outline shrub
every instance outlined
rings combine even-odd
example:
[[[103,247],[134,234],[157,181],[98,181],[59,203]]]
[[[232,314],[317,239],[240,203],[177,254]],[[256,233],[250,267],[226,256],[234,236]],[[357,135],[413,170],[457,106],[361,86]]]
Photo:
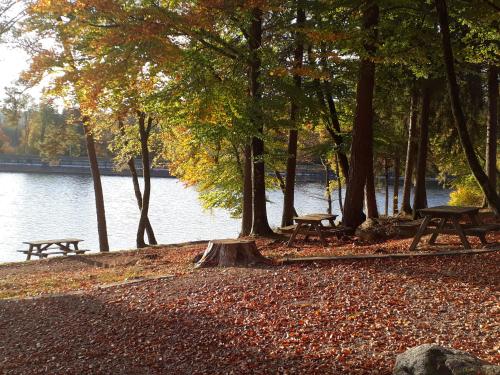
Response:
[[[465,178],[461,179],[454,182],[454,190],[450,194],[450,199],[449,204],[451,205],[458,206],[462,205],[467,206],[482,206],[484,196],[479,186],[473,176],[468,176]]]

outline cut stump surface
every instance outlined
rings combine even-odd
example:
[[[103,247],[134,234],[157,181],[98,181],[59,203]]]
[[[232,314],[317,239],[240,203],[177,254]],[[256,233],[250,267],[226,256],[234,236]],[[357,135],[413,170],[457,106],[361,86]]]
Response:
[[[260,264],[272,264],[271,260],[263,256],[259,251],[254,240],[234,239],[225,239],[223,240],[216,240],[210,241],[200,260],[195,264],[195,268],[212,267],[250,266]]]

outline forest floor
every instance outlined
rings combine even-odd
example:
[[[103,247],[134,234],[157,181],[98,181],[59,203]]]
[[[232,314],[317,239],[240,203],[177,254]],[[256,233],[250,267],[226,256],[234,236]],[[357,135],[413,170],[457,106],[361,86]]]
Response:
[[[205,249],[206,242],[179,247],[159,247],[133,251],[54,258],[37,261],[0,265],[0,352],[0,374],[103,374],[112,373],[135,374],[241,374],[245,373],[322,374],[390,374],[397,354],[415,345],[433,342],[465,350],[493,363],[500,362],[499,331],[500,251],[484,254],[395,259],[345,260],[252,268],[210,269],[194,270],[191,262],[194,256]],[[278,258],[324,255],[406,253],[412,239],[399,239],[367,245],[345,237],[344,240],[332,239],[328,248],[322,248],[317,241],[298,241],[292,249],[279,240],[257,240],[258,246],[264,255]],[[438,241],[448,244],[424,249],[430,252],[459,247],[455,237],[443,236]],[[500,234],[488,236],[489,242],[500,242]],[[473,248],[481,247],[473,239]]]

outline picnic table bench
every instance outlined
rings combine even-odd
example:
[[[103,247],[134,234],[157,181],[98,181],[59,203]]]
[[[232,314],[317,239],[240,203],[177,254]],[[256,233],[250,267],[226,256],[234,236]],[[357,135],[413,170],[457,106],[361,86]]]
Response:
[[[410,247],[410,251],[415,251],[422,236],[426,234],[432,234],[429,240],[429,244],[434,244],[439,234],[449,234],[458,235],[465,249],[471,248],[466,236],[478,236],[482,244],[487,244],[486,233],[500,229],[500,226],[496,224],[482,224],[478,216],[479,207],[442,206],[433,207],[421,209],[417,212],[424,217]],[[460,219],[464,216],[468,218],[471,223],[461,224]],[[437,226],[434,228],[428,228],[432,225],[431,222],[438,218]]]
[[[337,215],[327,214],[310,214],[306,215],[293,217],[294,221],[297,223],[287,244],[288,247],[292,246],[293,243],[297,235],[302,231],[306,235],[305,237],[306,241],[310,235],[318,235],[323,246],[326,247],[327,245],[325,238],[325,232],[330,228],[335,228],[335,223],[334,221]],[[328,227],[323,225],[322,221],[327,220],[331,225]]]
[[[33,241],[22,242],[30,247],[26,250],[19,250],[17,251],[27,255],[26,260],[30,260],[32,256],[37,256],[41,258],[45,258],[50,255],[63,254],[61,255],[76,254],[84,254],[87,250],[79,249],[78,244],[83,241],[82,239],[70,238],[64,239],[43,240]],[[59,251],[50,251],[58,248]]]

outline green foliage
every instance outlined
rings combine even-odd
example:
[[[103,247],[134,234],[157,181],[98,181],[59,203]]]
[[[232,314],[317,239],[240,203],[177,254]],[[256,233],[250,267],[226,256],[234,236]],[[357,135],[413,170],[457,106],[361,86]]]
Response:
[[[290,128],[299,130],[299,162],[324,162],[333,166],[335,151],[350,152],[351,132],[356,105],[355,100],[360,57],[367,57],[364,45],[368,36],[361,31],[363,1],[302,1],[307,15],[305,24],[299,29],[295,23],[297,1],[277,1],[238,2],[209,0],[176,2],[138,2],[114,0],[99,2],[88,0],[73,2],[34,0],[30,4],[22,30],[54,39],[54,47],[44,48],[42,41],[33,42],[35,54],[30,72],[24,77],[31,83],[38,82],[49,73],[51,80],[49,95],[63,97],[77,112],[87,116],[95,138],[107,141],[120,168],[140,153],[136,115],[139,110],[155,120],[149,143],[156,165],[168,162],[170,171],[188,185],[197,187],[205,208],[221,207],[238,216],[241,210],[244,151],[253,136],[265,141],[264,161],[268,171],[267,188],[277,187],[272,171],[283,170],[287,159],[287,139]],[[376,87],[374,101],[374,161],[405,155],[410,91],[419,87],[421,80],[428,79],[433,82],[429,167],[440,175],[464,177],[469,173],[455,129],[448,99],[434,7],[430,1],[379,0],[380,13],[376,54],[369,57],[376,63]],[[450,1],[450,21],[464,106],[473,142],[479,156],[484,154],[486,107],[483,98],[484,65],[498,60],[498,24],[487,2],[476,5]],[[67,127],[62,128],[35,114],[33,124],[25,132],[25,150],[41,147],[49,160],[67,151],[69,142],[75,143],[77,134]],[[263,12],[262,44],[257,53],[261,59],[259,80],[261,100],[249,97],[249,32],[252,21],[252,8],[258,6]],[[325,127],[332,122],[329,109],[321,95],[333,97],[338,114],[342,144],[336,147]],[[293,53],[298,39],[305,44],[303,66],[296,70]],[[300,109],[296,121],[290,121],[290,102],[297,103]],[[301,77],[302,87],[298,88],[295,79]],[[12,119],[19,114],[12,109]]]
[[[481,206],[483,202],[484,196],[479,186],[473,176],[470,175],[464,178],[458,180],[454,182],[454,190],[450,194],[450,199],[449,204],[456,206]]]

